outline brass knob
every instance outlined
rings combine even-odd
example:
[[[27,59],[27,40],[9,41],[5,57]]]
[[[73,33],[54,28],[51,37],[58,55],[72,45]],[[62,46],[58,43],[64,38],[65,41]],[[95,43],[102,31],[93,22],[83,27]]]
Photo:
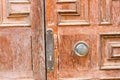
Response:
[[[89,50],[88,45],[84,42],[79,42],[75,44],[74,49],[75,54],[79,56],[86,56],[87,55]]]

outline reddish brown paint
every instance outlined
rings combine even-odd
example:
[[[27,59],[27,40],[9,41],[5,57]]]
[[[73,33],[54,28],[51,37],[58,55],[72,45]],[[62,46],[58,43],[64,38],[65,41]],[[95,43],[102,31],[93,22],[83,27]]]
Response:
[[[44,38],[44,1],[42,0],[0,0],[0,80],[46,80],[45,71],[45,65]]]
[[[120,58],[119,54],[120,48],[120,42],[119,44],[120,38],[120,7],[120,1],[118,0],[46,0],[46,28],[49,29],[53,29],[54,33],[54,51],[55,59],[54,66],[55,68],[53,72],[48,72],[47,74],[48,80],[120,80]],[[89,52],[87,56],[82,57],[76,56],[73,50],[74,45],[79,41],[82,41],[86,42],[89,46]],[[112,54],[109,52],[113,49],[113,54],[114,58],[112,57],[108,57]],[[114,45],[116,48],[112,48]],[[114,56],[114,54],[116,55],[118,56]],[[81,4],[84,3],[83,5]],[[65,21],[68,20],[70,21]]]

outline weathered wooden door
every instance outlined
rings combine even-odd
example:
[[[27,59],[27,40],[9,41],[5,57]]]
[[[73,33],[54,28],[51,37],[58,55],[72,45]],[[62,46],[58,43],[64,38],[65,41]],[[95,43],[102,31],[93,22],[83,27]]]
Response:
[[[54,40],[54,70],[50,71],[47,72],[48,80],[120,80],[120,0],[46,0],[46,24],[47,30],[51,29],[53,30]],[[75,45],[79,48],[78,51],[75,49]],[[77,55],[74,50],[79,53]],[[78,43],[79,45],[76,45]],[[86,53],[86,55],[83,54]]]
[[[43,0],[0,0],[0,80],[45,80],[45,68],[44,44],[44,12],[43,8],[44,4]]]

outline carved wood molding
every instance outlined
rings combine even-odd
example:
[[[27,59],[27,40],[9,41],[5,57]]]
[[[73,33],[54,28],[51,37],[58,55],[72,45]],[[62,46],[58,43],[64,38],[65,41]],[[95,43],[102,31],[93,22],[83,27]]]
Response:
[[[58,25],[89,25],[90,24],[89,19],[89,6],[90,8],[89,4],[89,0],[58,0],[57,3],[57,7],[58,7],[57,11],[58,15]]]
[[[14,0],[1,0],[0,3],[0,13],[1,11],[0,16],[0,27],[15,26],[30,26],[30,1],[28,0],[20,0],[22,1]]]
[[[99,54],[100,58],[100,69],[120,69],[120,34],[102,34],[100,37],[100,56]]]
[[[113,19],[114,17],[113,18],[113,14],[115,15],[117,15],[113,13],[113,2],[115,1],[119,1],[119,9],[120,7],[120,0],[99,0],[99,10],[100,8],[99,13],[99,17],[100,15],[99,20],[99,24],[102,25],[109,25],[113,24]],[[117,16],[117,17],[119,21],[119,25],[120,23],[120,15]],[[120,9],[119,12],[118,14],[120,14]]]

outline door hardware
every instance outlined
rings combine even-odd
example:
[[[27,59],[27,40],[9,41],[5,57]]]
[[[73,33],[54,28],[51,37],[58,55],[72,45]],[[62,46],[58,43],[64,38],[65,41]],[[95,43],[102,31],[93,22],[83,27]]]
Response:
[[[79,42],[75,44],[74,49],[75,54],[79,56],[86,56],[87,55],[89,50],[88,45],[84,42]]]
[[[47,30],[46,35],[46,59],[47,63],[46,61],[47,67],[47,71],[53,71],[54,69],[54,42],[53,31],[51,30]]]

